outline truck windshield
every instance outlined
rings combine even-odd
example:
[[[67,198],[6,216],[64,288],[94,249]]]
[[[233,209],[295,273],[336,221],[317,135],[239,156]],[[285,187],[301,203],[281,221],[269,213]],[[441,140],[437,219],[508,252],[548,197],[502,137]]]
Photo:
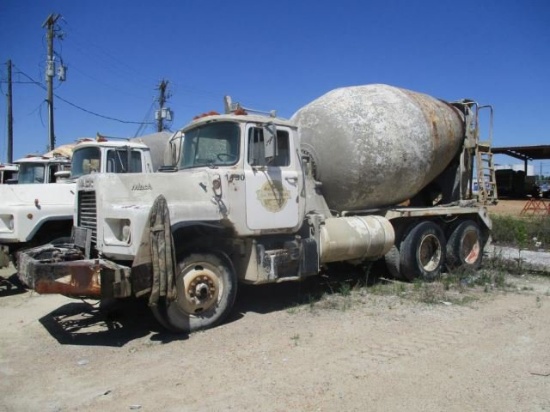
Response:
[[[207,166],[233,165],[239,160],[240,152],[240,129],[237,123],[229,122],[219,122],[217,123],[210,123],[185,132],[185,137],[183,147],[183,155],[180,164],[180,169]]]
[[[20,163],[19,167],[18,180],[18,184],[29,184],[44,183],[45,171],[45,165],[42,163]]]
[[[100,162],[101,156],[100,149],[97,147],[87,147],[73,151],[71,173],[71,178],[77,178],[84,175],[89,174],[93,172],[99,172],[101,164]]]

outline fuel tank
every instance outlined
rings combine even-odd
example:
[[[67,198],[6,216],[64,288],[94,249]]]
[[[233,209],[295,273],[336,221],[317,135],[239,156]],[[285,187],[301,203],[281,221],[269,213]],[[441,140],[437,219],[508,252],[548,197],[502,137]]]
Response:
[[[293,115],[292,120],[298,125],[303,151],[310,155],[316,179],[322,183],[322,190],[329,207],[338,211],[371,209],[397,204],[411,198],[441,173],[461,149],[465,131],[464,116],[462,112],[448,103],[425,94],[382,84],[373,84],[335,89],[304,106]]]
[[[394,244],[395,238],[395,233],[392,225],[386,218],[374,215],[366,216],[335,217],[326,219],[321,227],[320,238],[320,259],[322,263],[353,260],[375,260],[385,255],[391,248]]]

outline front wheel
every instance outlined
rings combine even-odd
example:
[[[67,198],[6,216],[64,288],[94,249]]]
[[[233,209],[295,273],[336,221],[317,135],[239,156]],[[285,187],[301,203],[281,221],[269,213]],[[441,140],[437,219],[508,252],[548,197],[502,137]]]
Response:
[[[416,278],[421,278],[427,281],[433,281],[440,275],[445,259],[445,239],[443,231],[436,223],[429,221],[424,221],[415,226],[407,235],[401,244],[400,257],[400,271],[407,279],[412,280]]]
[[[237,278],[229,258],[222,254],[202,254],[197,253],[188,255],[178,263],[178,273],[176,279],[177,299],[171,302],[161,299],[152,309],[154,315],[161,324],[172,331],[188,333],[215,326],[222,322],[232,309],[236,297],[237,287]]]

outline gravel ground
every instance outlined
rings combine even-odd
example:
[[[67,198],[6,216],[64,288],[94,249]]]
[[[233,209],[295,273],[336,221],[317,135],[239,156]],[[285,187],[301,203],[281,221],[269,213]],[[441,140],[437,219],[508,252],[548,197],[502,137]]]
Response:
[[[89,304],[55,295],[42,295],[0,286],[0,411],[223,411],[334,411],[379,411],[396,410],[419,411],[550,411],[550,276],[509,276],[507,290],[480,288],[459,304],[441,301],[429,304],[393,294],[376,294],[369,288],[346,295],[336,293],[319,301],[303,305],[304,297],[313,293],[307,284],[287,284],[240,288],[233,316],[220,327],[187,336],[169,334],[159,327],[145,306],[132,301],[121,304],[108,315]],[[550,268],[550,254],[522,251],[520,257]],[[519,251],[499,248],[494,251],[514,260]],[[0,276],[7,277],[13,273],[12,269],[0,271]]]

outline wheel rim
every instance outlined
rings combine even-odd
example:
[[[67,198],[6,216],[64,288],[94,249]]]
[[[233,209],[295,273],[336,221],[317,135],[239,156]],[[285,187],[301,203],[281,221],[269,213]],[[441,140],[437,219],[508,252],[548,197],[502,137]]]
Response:
[[[464,254],[464,262],[468,264],[474,264],[478,259],[481,251],[479,239],[475,231],[470,231],[465,233],[463,240],[463,245],[462,249]]]
[[[197,315],[207,311],[215,307],[223,291],[222,284],[219,279],[220,277],[216,268],[206,263],[197,263],[184,269],[179,277],[178,282],[178,296],[177,303],[179,308],[184,312],[191,315]]]
[[[435,235],[429,234],[422,238],[419,249],[418,256],[419,262],[425,271],[430,272],[434,271],[438,268],[441,261],[442,252],[440,243],[438,239]]]

